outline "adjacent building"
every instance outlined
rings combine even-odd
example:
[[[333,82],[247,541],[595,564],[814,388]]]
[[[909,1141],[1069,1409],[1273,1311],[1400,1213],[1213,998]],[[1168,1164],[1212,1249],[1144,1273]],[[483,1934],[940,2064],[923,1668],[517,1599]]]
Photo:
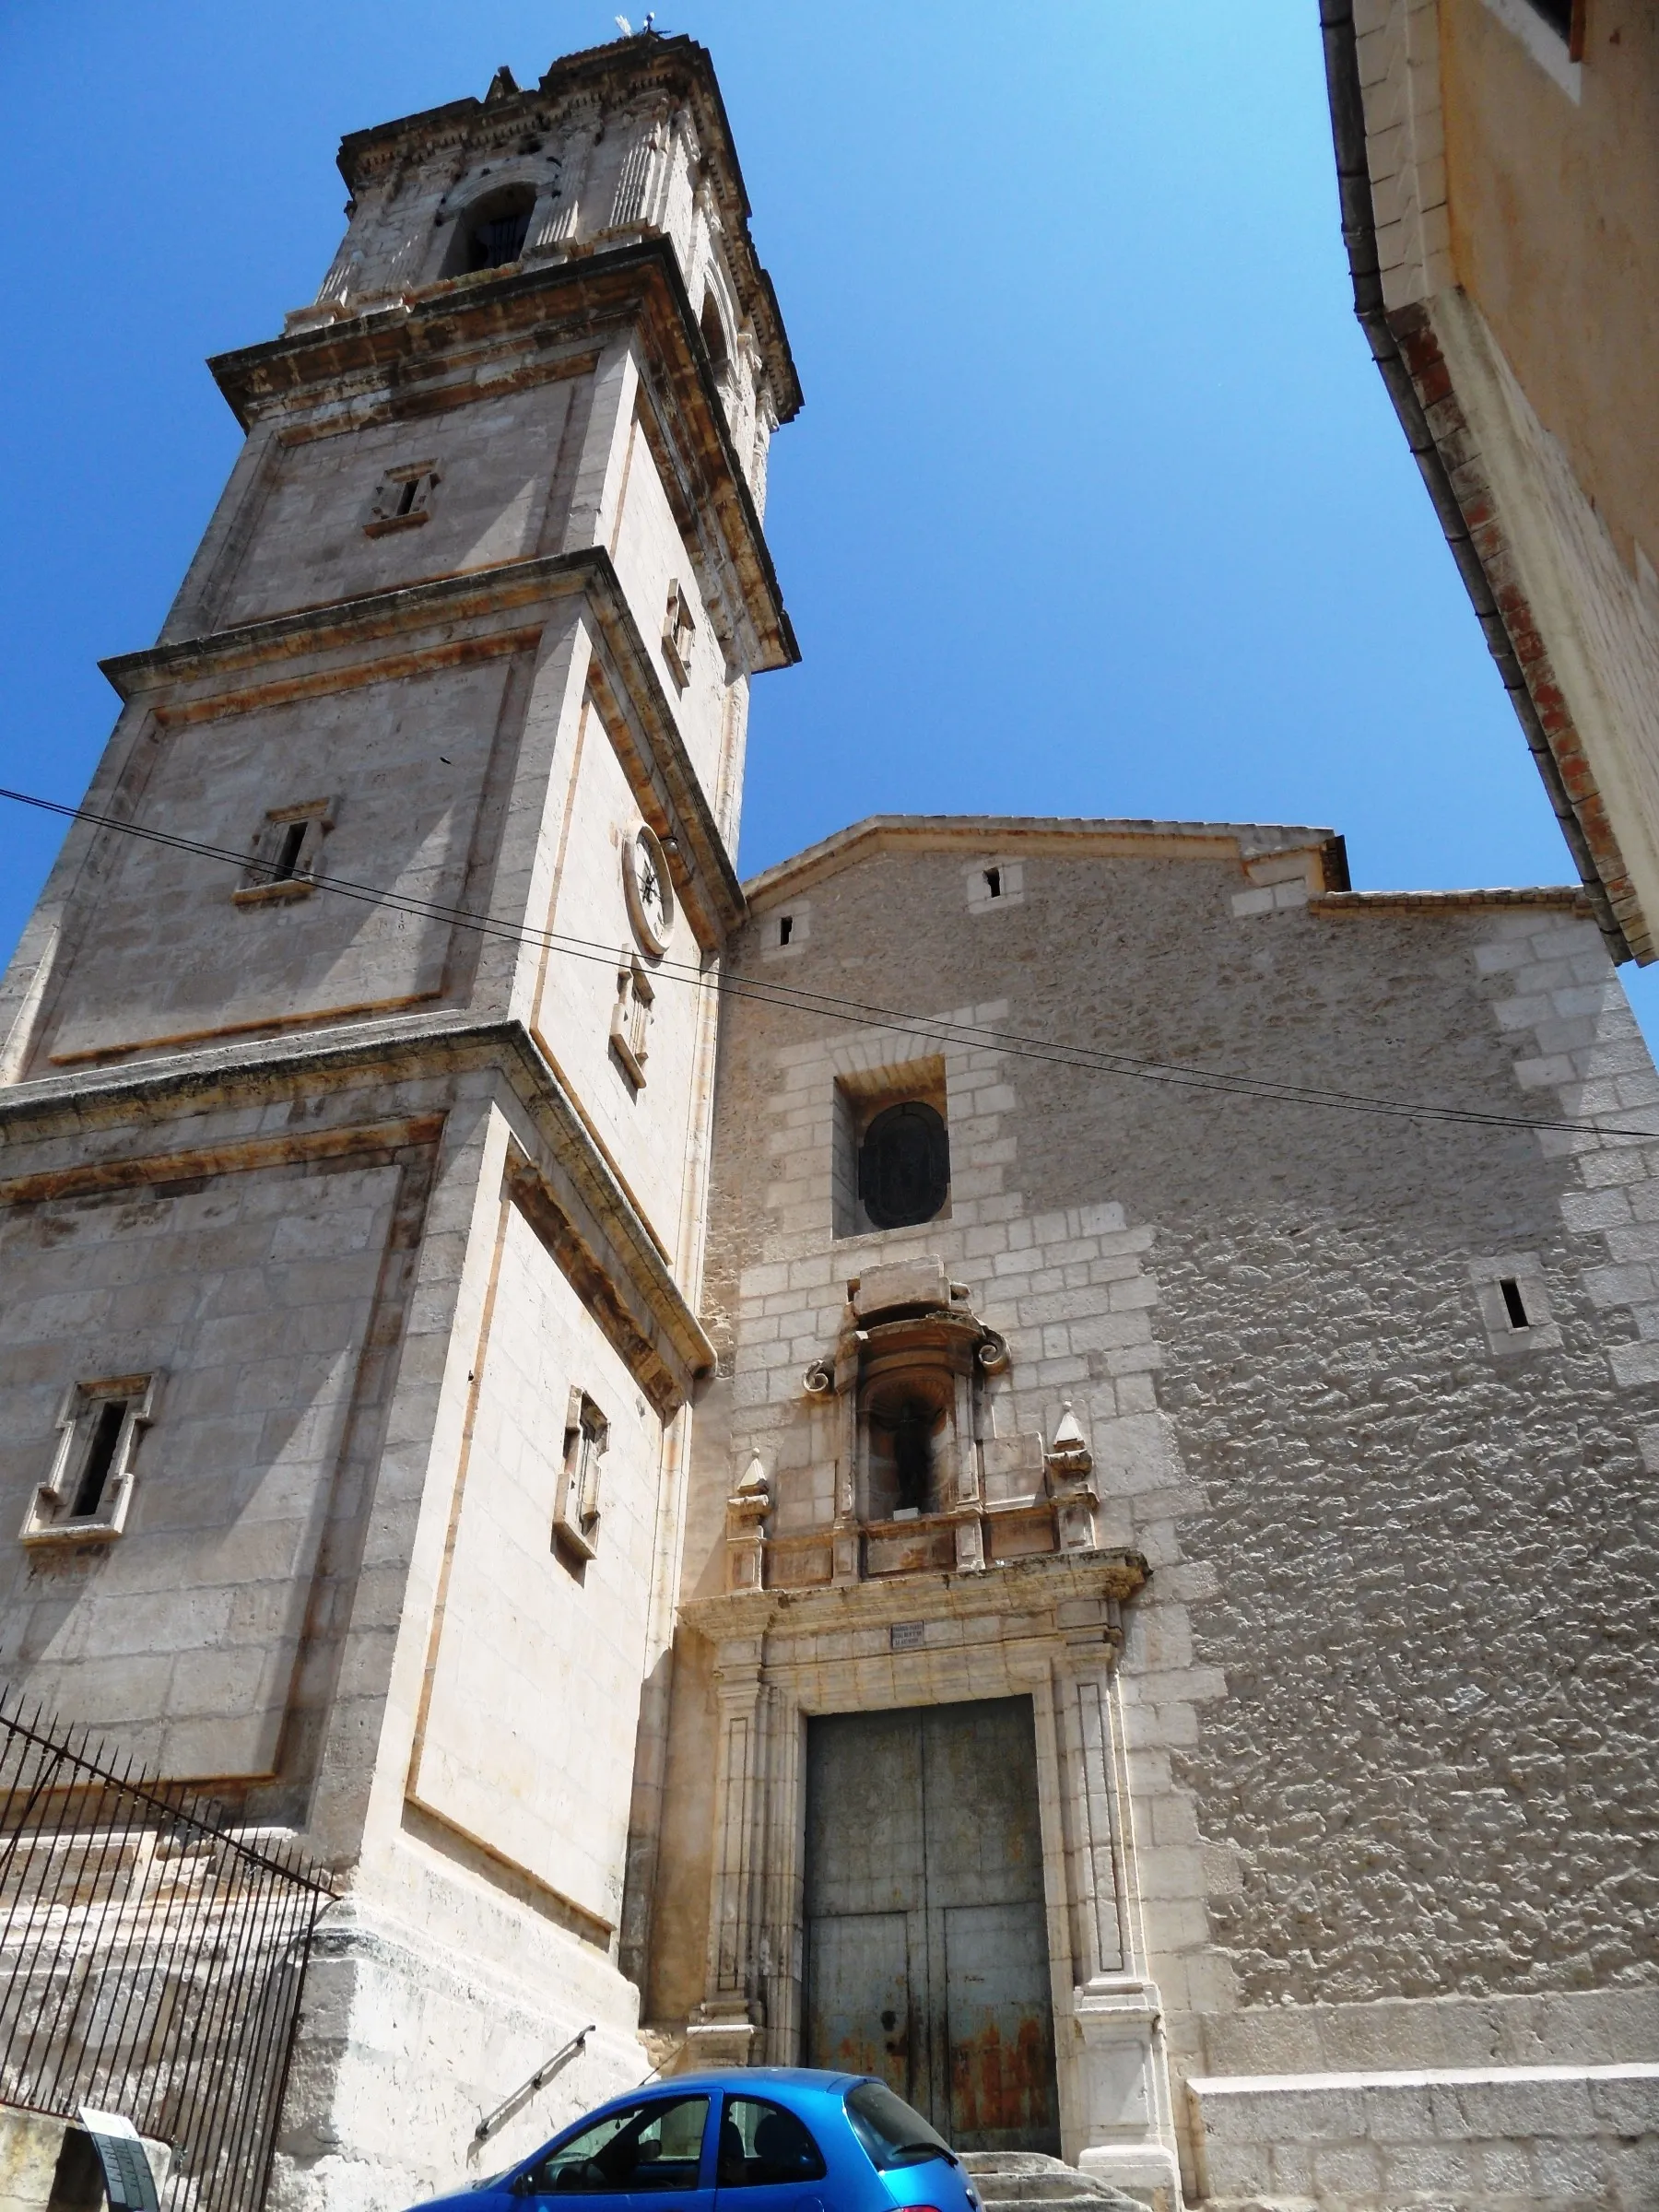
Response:
[[[1614,959],[1659,957],[1659,23],[1646,0],[1320,0],[1345,236],[1358,313]]]
[[[320,296],[276,339],[213,363],[248,441],[159,642],[107,665],[124,708],[85,807],[5,981],[0,1023],[0,1672],[337,1870],[296,2045],[276,2202],[371,2212],[505,2165],[601,2094],[694,2066],[809,2063],[882,2074],[969,2148],[1062,2158],[1163,2212],[1199,2199],[1638,2205],[1659,2150],[1659,1973],[1642,1855],[1654,1832],[1653,1482],[1659,1457],[1659,1081],[1624,1002],[1591,889],[1356,895],[1329,830],[1195,822],[875,817],[743,886],[734,873],[748,682],[796,652],[761,528],[768,440],[801,398],[707,54],[648,34],[345,141],[350,228]]]

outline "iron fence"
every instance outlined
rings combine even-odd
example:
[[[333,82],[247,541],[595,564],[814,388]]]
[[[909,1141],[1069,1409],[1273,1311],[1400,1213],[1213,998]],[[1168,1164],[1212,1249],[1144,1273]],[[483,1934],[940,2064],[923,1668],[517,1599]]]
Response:
[[[257,2212],[265,2194],[312,1930],[332,1892],[324,1877],[280,1834],[229,1826],[214,1806],[115,1758],[84,1732],[61,1726],[0,1688],[0,2101],[72,2118],[81,2105],[125,2112],[142,2135],[169,2144],[172,2157],[162,2196],[169,2212]]]

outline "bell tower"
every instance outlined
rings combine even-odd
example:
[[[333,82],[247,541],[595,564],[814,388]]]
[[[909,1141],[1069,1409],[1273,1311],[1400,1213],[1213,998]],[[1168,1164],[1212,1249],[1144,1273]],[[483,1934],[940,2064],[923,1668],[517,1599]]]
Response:
[[[690,1398],[712,1357],[698,1312],[719,962],[745,908],[734,867],[749,677],[797,657],[762,528],[768,441],[801,397],[708,54],[689,40],[643,35],[563,59],[529,89],[499,70],[487,93],[346,138],[348,229],[317,297],[274,338],[212,362],[246,442],[156,646],[104,664],[123,712],[0,995],[1,1270],[12,1290],[0,1328],[0,1673],[65,1717],[106,1731],[168,1777],[204,1783],[253,1822],[297,1829],[342,1877],[309,1994],[278,2188],[294,2202],[396,2203],[506,2161],[562,2117],[643,2074],[634,1985],[650,1894]],[[477,2147],[474,2124],[590,2021],[594,2031]]]

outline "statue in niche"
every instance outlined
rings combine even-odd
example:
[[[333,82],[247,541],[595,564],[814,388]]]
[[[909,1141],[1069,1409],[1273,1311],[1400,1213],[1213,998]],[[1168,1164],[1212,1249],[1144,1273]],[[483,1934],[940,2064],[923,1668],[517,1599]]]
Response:
[[[896,1477],[896,1506],[899,1511],[927,1512],[931,1501],[933,1482],[933,1431],[937,1418],[935,1410],[916,1398],[906,1398],[890,1426],[892,1457]]]
[[[948,1423],[947,1406],[940,1404],[941,1383],[948,1390],[949,1378],[932,1375],[924,1369],[889,1377],[868,1394],[865,1406],[868,1454],[868,1510],[874,1518],[932,1513],[940,1510],[941,1444]]]

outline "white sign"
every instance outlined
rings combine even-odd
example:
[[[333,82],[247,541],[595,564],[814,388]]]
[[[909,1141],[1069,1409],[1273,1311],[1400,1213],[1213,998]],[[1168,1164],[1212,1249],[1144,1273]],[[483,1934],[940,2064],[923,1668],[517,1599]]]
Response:
[[[103,2172],[111,2212],[159,2212],[159,2197],[147,2154],[134,2124],[124,2115],[79,2108],[80,2122],[93,2141]]]

